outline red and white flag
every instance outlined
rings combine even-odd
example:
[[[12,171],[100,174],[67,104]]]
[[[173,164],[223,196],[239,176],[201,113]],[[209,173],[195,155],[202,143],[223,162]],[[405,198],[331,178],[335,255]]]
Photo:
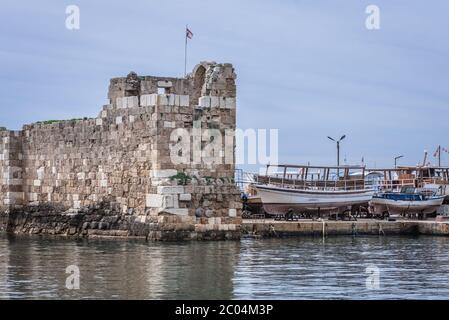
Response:
[[[193,37],[193,34],[191,30],[186,27],[186,37],[190,39],[194,38]]]
[[[437,157],[437,156],[440,151],[440,147],[438,147],[435,152],[434,151],[433,157]]]

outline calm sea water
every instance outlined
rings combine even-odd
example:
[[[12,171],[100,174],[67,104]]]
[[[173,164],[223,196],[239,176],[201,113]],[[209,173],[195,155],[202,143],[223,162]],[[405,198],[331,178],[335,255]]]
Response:
[[[328,238],[324,241],[320,238],[245,240],[233,242],[146,243],[137,241],[97,240],[81,241],[24,237],[19,238],[0,236],[0,299],[224,299],[449,299],[449,237],[340,237]],[[66,267],[74,264],[80,269],[80,290],[70,290],[66,289]],[[379,270],[379,289],[366,288],[366,268],[374,264]]]

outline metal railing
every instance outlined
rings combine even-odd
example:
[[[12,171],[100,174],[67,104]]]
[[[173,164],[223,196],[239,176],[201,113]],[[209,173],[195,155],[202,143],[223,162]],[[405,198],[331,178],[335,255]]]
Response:
[[[256,175],[252,173],[246,172],[241,169],[236,169],[235,172],[235,183],[239,189],[243,192],[247,189],[246,188],[249,184],[253,184],[257,182],[256,179]]]
[[[260,176],[260,174],[257,178],[258,183],[271,185],[278,186],[285,188],[299,189],[326,190],[338,191],[339,190],[362,190],[366,189],[365,181],[362,179],[340,180],[305,180],[282,178],[278,177],[266,176]]]

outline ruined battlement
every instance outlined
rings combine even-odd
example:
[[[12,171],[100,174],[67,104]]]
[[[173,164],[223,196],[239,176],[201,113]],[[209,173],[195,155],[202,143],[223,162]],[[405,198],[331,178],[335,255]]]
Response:
[[[108,92],[109,104],[102,107],[97,118],[91,119],[45,122],[25,125],[21,131],[0,130],[0,211],[8,215],[8,225],[16,232],[49,233],[84,235],[104,233],[136,234],[158,239],[177,230],[186,238],[208,238],[210,233],[223,237],[236,237],[241,224],[239,192],[233,183],[235,138],[228,133],[236,128],[236,76],[232,65],[202,62],[185,78],[139,76],[133,72],[124,77],[111,79]],[[227,141],[227,148],[219,149],[207,145],[214,141]],[[68,214],[77,216],[77,222],[63,218]],[[204,130],[214,131],[213,139],[204,134]],[[22,219],[29,212],[33,212],[33,219]]]
[[[195,67],[193,71],[184,78],[161,77],[151,76],[139,76],[134,72],[129,73],[127,77],[115,78],[111,79],[110,83],[108,96],[111,104],[115,103],[118,98],[157,94],[178,95],[189,95],[191,105],[198,105],[200,97],[205,96],[225,97],[236,98],[236,87],[235,82],[236,76],[232,64],[218,64],[214,62],[202,62]]]

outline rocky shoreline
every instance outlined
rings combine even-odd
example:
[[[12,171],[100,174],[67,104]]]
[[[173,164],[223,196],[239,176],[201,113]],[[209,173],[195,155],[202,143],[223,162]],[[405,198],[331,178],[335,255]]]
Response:
[[[149,216],[142,221],[142,217],[129,214],[117,214],[112,211],[100,209],[72,210],[62,212],[57,208],[45,206],[27,208],[16,211],[0,213],[0,231],[13,234],[49,235],[80,238],[137,238],[152,241],[174,241],[197,240],[240,240],[240,225],[222,223],[221,218],[202,218],[187,216],[183,217],[171,215]]]

